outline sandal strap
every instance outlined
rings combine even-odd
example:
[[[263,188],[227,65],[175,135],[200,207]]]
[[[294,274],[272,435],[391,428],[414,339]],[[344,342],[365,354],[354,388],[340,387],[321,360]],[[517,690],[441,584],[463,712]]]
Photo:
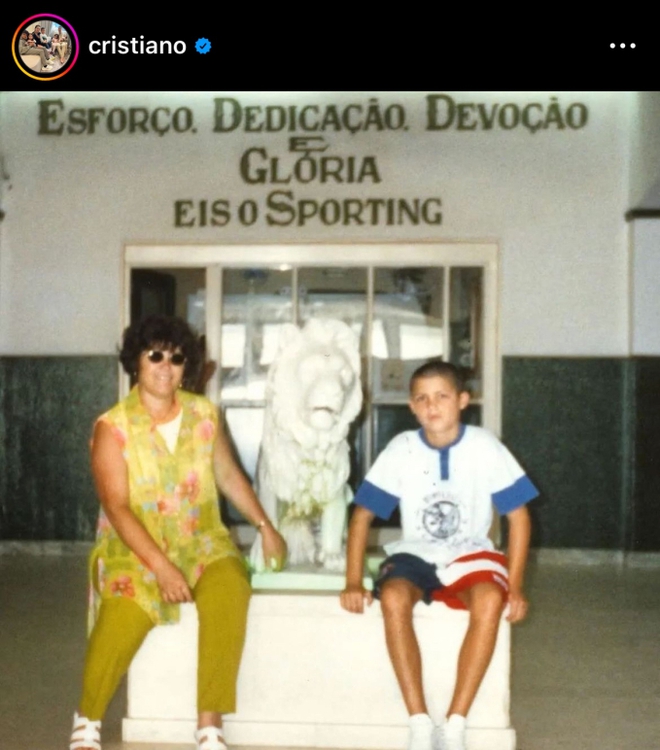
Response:
[[[228,750],[227,746],[224,740],[222,729],[215,726],[210,726],[196,730],[195,734],[195,738],[197,745],[197,750]]]
[[[75,713],[74,716],[73,729],[70,740],[69,750],[78,750],[78,748],[93,748],[93,750],[101,750],[100,736],[101,720],[90,720]]]

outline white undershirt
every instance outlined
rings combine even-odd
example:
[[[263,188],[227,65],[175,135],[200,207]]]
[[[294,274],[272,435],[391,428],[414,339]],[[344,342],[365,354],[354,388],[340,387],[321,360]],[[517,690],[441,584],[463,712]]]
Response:
[[[181,424],[182,416],[182,410],[180,410],[178,415],[170,421],[162,424],[157,425],[157,429],[163,438],[170,453],[174,453],[175,451]]]

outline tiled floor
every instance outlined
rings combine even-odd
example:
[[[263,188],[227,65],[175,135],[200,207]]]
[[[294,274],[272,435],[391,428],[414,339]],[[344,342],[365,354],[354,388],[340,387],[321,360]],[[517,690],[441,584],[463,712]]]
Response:
[[[512,699],[512,723],[518,732],[519,750],[653,750],[660,748],[660,569],[623,569],[613,566],[572,566],[531,564],[529,580],[530,617],[514,631]],[[77,701],[85,638],[85,560],[80,556],[0,555],[0,749],[5,750],[63,750],[67,745],[72,711]],[[157,747],[178,750],[192,746],[127,745],[120,742],[120,723],[125,698],[120,692],[113,703],[104,724],[104,750],[150,750]]]

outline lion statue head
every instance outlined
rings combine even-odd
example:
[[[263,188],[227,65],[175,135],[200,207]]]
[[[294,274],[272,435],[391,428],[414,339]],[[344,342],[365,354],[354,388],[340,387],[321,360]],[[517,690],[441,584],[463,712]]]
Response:
[[[360,378],[359,342],[357,336],[349,326],[341,321],[332,319],[310,319],[302,330],[291,324],[284,325],[280,334],[278,352],[269,371],[266,388],[266,400],[277,428],[290,432],[303,445],[317,445],[320,441],[326,444],[338,443],[346,438],[349,426],[359,412],[362,404],[362,392]]]
[[[263,435],[257,473],[258,493],[266,511],[283,533],[289,545],[289,560],[295,562],[327,560],[329,555],[340,555],[346,506],[352,497],[347,481],[350,471],[349,448],[347,438],[349,428],[362,407],[362,394],[358,337],[347,324],[339,320],[314,318],[308,321],[302,330],[291,324],[283,325],[278,342],[278,350],[269,370],[266,386],[266,405]],[[312,541],[312,522],[324,524],[327,516],[338,529],[323,531],[325,551]]]

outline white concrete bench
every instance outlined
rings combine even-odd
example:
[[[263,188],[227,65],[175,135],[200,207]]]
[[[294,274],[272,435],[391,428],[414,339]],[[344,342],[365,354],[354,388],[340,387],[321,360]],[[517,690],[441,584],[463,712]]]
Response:
[[[362,748],[366,750],[402,750],[407,740],[407,716],[387,654],[380,605],[375,602],[362,617],[341,610],[336,592],[267,592],[256,589],[251,602],[246,644],[238,683],[238,712],[225,718],[226,737],[229,745],[342,748]],[[197,618],[195,606],[183,604],[180,624],[157,627],[149,635],[130,668],[128,680],[128,714],[123,723],[123,740],[134,742],[190,742],[195,727]],[[414,620],[424,659],[424,681],[431,715],[437,722],[446,712],[455,679],[457,654],[467,626],[468,613],[451,610],[436,602],[430,606],[417,605]],[[515,733],[509,722],[510,626],[503,618],[493,659],[468,717],[468,750],[515,750]]]

